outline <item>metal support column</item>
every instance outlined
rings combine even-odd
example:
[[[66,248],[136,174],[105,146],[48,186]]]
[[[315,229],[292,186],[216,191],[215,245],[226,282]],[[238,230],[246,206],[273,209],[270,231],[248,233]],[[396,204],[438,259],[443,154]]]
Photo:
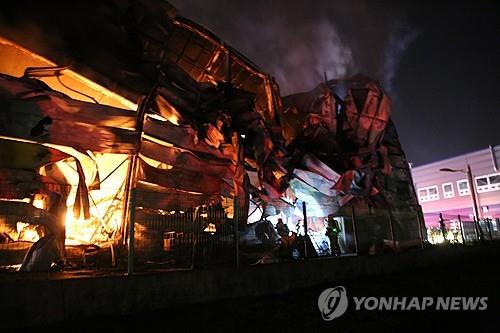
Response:
[[[491,219],[487,218],[486,217],[485,221],[487,225],[490,241],[493,240],[491,228]]]
[[[439,213],[439,222],[441,233],[442,233],[445,244],[447,242],[446,233],[446,229],[444,221],[442,214],[443,213]]]
[[[392,215],[391,211],[389,209],[388,213],[389,223],[390,230],[390,234],[393,244],[393,248],[395,252],[397,250],[395,237],[393,224]]]
[[[419,233],[421,249],[424,249],[424,230],[426,230],[425,225],[425,221],[423,224],[421,212],[418,208],[416,211],[417,216],[417,220]]]
[[[358,239],[356,223],[356,217],[355,212],[354,205],[351,205],[351,216],[353,228],[353,237],[354,241],[355,249],[356,254],[359,254],[358,247]]]
[[[238,197],[234,197],[233,206],[234,211],[233,214],[233,218],[235,225],[235,235],[234,233],[235,241],[235,259],[236,267],[239,267],[240,262],[239,253],[239,232],[240,214],[239,203],[239,199]]]
[[[129,216],[128,247],[128,251],[127,272],[129,275],[133,274],[134,266],[134,256],[135,250],[134,252],[135,232],[135,218],[136,196],[136,188],[134,187],[131,191],[130,211]]]
[[[308,256],[307,247],[308,229],[307,215],[306,202],[303,201],[302,203],[304,222],[303,221],[304,227],[304,257],[307,258]]]

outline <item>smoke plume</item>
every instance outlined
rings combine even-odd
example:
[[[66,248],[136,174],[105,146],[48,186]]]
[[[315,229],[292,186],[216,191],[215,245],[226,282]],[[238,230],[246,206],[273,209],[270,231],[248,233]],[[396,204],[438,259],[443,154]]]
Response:
[[[371,2],[366,0],[348,1],[334,1],[320,0],[312,2],[303,0],[285,1],[286,0],[241,2],[226,0],[201,1],[197,0],[172,0],[173,5],[179,9],[179,13],[207,27],[244,54],[262,69],[275,77],[279,84],[283,95],[311,89],[324,79],[324,72],[329,79],[350,76],[360,72],[382,81],[390,91],[400,57],[416,36],[405,22],[405,11],[395,3]]]

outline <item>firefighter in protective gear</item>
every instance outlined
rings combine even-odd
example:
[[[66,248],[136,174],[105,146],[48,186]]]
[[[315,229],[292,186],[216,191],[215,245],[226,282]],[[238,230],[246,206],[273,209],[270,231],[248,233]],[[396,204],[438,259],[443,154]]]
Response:
[[[327,222],[326,231],[325,235],[329,238],[330,242],[331,253],[336,256],[340,255],[341,251],[339,241],[339,235],[341,231],[340,227],[337,221],[337,220],[334,219],[332,215],[329,215],[326,221]]]
[[[290,232],[288,227],[283,221],[281,218],[278,218],[278,221],[276,227],[277,233],[282,237],[288,237]]]

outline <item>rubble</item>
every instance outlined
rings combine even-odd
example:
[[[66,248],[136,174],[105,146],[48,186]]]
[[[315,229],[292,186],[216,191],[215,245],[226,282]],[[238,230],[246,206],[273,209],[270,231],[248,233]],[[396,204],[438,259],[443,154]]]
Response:
[[[10,176],[28,173],[31,178],[66,185],[76,185],[73,202],[64,207],[73,211],[74,221],[94,219],[104,238],[91,238],[89,242],[125,242],[130,186],[139,190],[137,206],[154,209],[177,210],[192,208],[207,202],[221,203],[229,198],[246,215],[257,207],[270,207],[289,215],[304,202],[310,203],[309,217],[324,217],[330,214],[342,214],[348,205],[355,206],[362,215],[373,207],[389,207],[395,211],[395,218],[402,232],[409,227],[399,213],[408,210],[419,213],[407,163],[392,122],[390,98],[377,82],[362,75],[324,82],[309,92],[280,97],[278,84],[271,77],[208,30],[181,16],[168,3],[159,1],[104,1],[93,9],[91,17],[77,12],[86,7],[84,1],[75,1],[68,10],[48,4],[53,15],[61,14],[60,21],[50,21],[35,13],[37,4],[30,4],[30,10],[8,9],[7,14],[27,20],[43,31],[42,44],[16,32],[16,22],[0,22],[7,27],[0,51],[6,57],[0,78],[0,149],[3,162],[7,155],[28,157],[32,146],[41,151],[31,157],[39,162],[29,165],[1,164],[0,179],[13,183],[18,200],[40,192],[50,194],[41,181],[33,183],[28,194],[20,190],[25,182]],[[116,214],[100,215],[90,210],[89,191],[103,187],[105,160],[113,157],[122,159],[123,170],[114,181],[113,201],[102,201],[115,207]],[[12,51],[27,63],[41,60],[37,53],[48,59],[45,71],[28,69],[21,75],[8,65]],[[63,90],[68,71],[84,76],[87,81],[71,74],[86,90],[67,89],[63,94],[44,82],[55,77]],[[60,164],[75,162],[78,184],[72,184]],[[0,196],[6,198],[12,189],[2,185]],[[60,146],[74,149],[75,153],[57,152]],[[67,201],[71,193],[58,193],[60,200]],[[108,223],[112,215],[119,225]],[[97,98],[112,101],[107,104],[98,102]],[[51,62],[68,67],[50,67]],[[248,220],[240,218],[241,226],[245,226]],[[81,31],[81,23],[90,31]],[[64,33],[56,27],[66,26]],[[51,173],[47,169],[60,169]],[[63,218],[59,212],[59,224]]]

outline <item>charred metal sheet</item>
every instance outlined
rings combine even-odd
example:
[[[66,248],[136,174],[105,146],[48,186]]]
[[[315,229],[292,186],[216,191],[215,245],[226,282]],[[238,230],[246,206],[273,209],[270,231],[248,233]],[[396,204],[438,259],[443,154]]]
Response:
[[[208,156],[199,156],[195,154],[196,153],[182,148],[163,146],[150,140],[143,140],[141,146],[141,153],[145,156],[167,164],[172,166],[175,168],[182,168],[191,171],[203,172],[208,175],[223,178],[231,179],[234,175],[235,169],[233,164],[226,160],[211,158]]]
[[[71,146],[82,151],[90,150],[99,152],[132,153],[137,150],[138,134],[130,129],[135,129],[136,123],[136,112],[111,107],[97,104],[78,101],[52,90],[39,80],[23,78],[16,78],[5,75],[0,75],[0,96],[3,106],[0,116],[0,135],[16,137],[42,142]]]
[[[348,132],[349,139],[353,141],[360,147],[371,146],[377,146],[382,137],[391,112],[391,103],[388,96],[380,87],[377,83],[358,76],[354,82],[345,99],[345,106],[346,122],[344,122],[344,131]]]
[[[229,151],[222,149],[216,149],[207,144],[205,141],[198,141],[197,131],[196,131],[190,126],[181,126],[175,125],[169,122],[165,122],[157,120],[151,118],[147,118],[144,124],[144,132],[147,134],[172,144],[177,147],[181,148],[202,154],[206,154],[223,160],[231,160],[233,152],[231,147],[228,147]]]
[[[189,171],[181,168],[165,170],[156,168],[141,160],[138,179],[163,186],[164,187],[171,188],[179,190],[190,191],[207,194],[226,192],[229,191],[222,191],[226,185],[220,178],[212,177],[200,172]]]
[[[75,148],[91,157],[97,153],[122,153],[137,159],[138,170],[128,169],[127,184],[137,183],[139,207],[150,209],[185,209],[231,197],[244,213],[250,203],[266,212],[273,208],[290,215],[299,203],[307,202],[310,217],[321,219],[329,214],[338,213],[348,203],[360,208],[417,206],[406,159],[390,117],[392,109],[390,99],[378,82],[362,75],[324,82],[309,92],[280,97],[278,84],[255,65],[207,29],[177,14],[176,10],[165,1],[104,1],[90,10],[85,0],[73,1],[64,8],[52,3],[30,3],[27,7],[22,0],[6,12],[15,20],[0,23],[8,37],[60,65],[71,65],[71,69],[128,100],[127,106],[139,104],[138,110],[125,110],[109,106],[78,101],[51,89],[40,80],[2,75],[0,79],[0,99],[4,106],[0,112],[0,135]],[[21,179],[39,178],[40,167],[35,160],[27,167],[32,173],[22,173],[18,168],[21,162],[15,157],[12,165],[0,164],[0,178],[15,174]],[[16,19],[30,22],[41,31],[41,40],[37,42],[16,30]],[[80,177],[79,190],[73,209],[80,213],[88,208],[85,179]],[[53,163],[58,157],[45,150],[39,157],[40,163]],[[42,9],[60,20],[48,20],[42,13]],[[47,239],[32,249],[44,248],[51,241]],[[15,153],[22,153],[27,147],[17,147]],[[28,188],[12,189],[24,193]],[[64,34],[57,28],[65,25]],[[62,178],[55,183],[65,183]]]
[[[210,195],[198,193],[199,194],[164,187],[157,185],[145,184],[139,181],[138,185],[137,200],[137,207],[152,208],[167,210],[184,210],[206,204],[220,202],[221,198],[220,195],[216,194]]]

